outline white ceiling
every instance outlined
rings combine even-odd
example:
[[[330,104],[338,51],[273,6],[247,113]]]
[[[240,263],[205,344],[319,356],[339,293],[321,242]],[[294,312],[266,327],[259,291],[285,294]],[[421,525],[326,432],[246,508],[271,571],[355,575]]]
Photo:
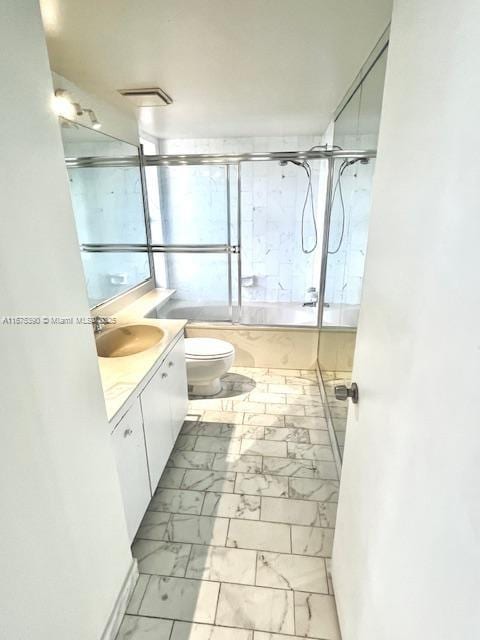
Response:
[[[173,97],[174,105],[139,110],[141,128],[163,138],[184,138],[287,135],[306,135],[323,132],[339,102],[390,20],[392,0],[41,0],[52,69],[86,89],[125,110],[134,112],[134,107],[117,93],[117,89],[159,86]]]

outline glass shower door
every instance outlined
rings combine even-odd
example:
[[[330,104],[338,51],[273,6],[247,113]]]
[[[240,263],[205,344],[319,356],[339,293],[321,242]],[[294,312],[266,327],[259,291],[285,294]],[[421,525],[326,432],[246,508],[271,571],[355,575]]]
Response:
[[[243,162],[240,166],[241,264],[241,279],[240,284],[241,306],[240,323],[253,325],[317,327],[318,311],[325,193],[328,169],[326,160],[310,160],[311,174],[311,193],[308,192],[309,182],[306,171],[298,164],[264,160]]]
[[[152,172],[155,172],[159,195],[156,206],[150,207],[151,230],[157,286],[175,290],[174,294],[162,308],[162,313],[167,317],[185,318],[198,322],[232,322],[235,304],[233,297],[235,287],[233,281],[236,276],[236,249],[233,244],[234,238],[236,206],[232,212],[229,179],[231,169],[228,165],[212,164],[176,164],[167,166],[147,167],[147,182],[152,190]]]

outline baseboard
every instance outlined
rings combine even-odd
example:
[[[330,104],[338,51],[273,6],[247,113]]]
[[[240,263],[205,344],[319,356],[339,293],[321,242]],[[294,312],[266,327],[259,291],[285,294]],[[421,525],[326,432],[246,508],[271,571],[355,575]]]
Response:
[[[139,576],[137,561],[134,557],[130,566],[109,618],[106,626],[100,640],[114,640],[117,634],[128,604],[131,595],[134,589]]]

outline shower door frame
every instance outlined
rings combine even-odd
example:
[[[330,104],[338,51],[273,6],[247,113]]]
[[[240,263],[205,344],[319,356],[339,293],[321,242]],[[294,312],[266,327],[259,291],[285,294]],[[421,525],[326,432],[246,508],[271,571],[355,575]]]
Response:
[[[328,262],[328,252],[334,176],[335,172],[335,159],[376,159],[376,150],[362,150],[326,149],[301,151],[233,154],[198,154],[144,155],[140,146],[140,156],[96,157],[70,158],[66,159],[67,166],[104,166],[115,167],[140,166],[147,232],[147,244],[83,244],[80,249],[91,252],[145,252],[149,254],[149,262],[153,266],[153,253],[190,253],[194,254],[213,253],[227,253],[228,303],[230,320],[209,322],[209,324],[226,324],[239,325],[242,315],[242,296],[241,287],[242,267],[241,244],[242,219],[241,204],[241,166],[242,162],[283,161],[328,160],[328,167],[323,222],[323,234],[316,325],[275,324],[245,325],[252,328],[263,327],[319,330],[321,328],[324,303]],[[156,244],[152,243],[146,188],[145,167],[178,166],[185,165],[224,165],[226,169],[227,211],[227,244],[178,245]],[[236,214],[237,244],[232,244],[231,195],[231,166],[237,166],[237,207]],[[232,259],[232,255],[238,255],[237,269],[238,273],[237,298],[238,319],[234,320]],[[154,266],[151,274],[155,277]]]

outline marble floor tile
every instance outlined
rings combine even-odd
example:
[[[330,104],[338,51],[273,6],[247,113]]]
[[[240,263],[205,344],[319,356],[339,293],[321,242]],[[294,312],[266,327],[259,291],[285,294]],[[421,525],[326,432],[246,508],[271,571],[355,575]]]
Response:
[[[182,542],[207,545],[225,545],[227,534],[229,520],[225,518],[177,514],[173,514],[169,522],[165,536],[165,540],[176,542]]]
[[[327,423],[326,419],[322,416],[309,417],[295,416],[291,416],[287,415],[285,418],[285,426],[289,427],[304,428],[311,430],[327,430]]]
[[[242,424],[244,415],[242,412],[226,411],[220,411],[206,410],[203,414],[202,421],[207,422],[218,422],[234,424]]]
[[[330,529],[324,528],[292,525],[291,529],[292,543],[292,553],[299,554],[310,556],[325,557],[331,557],[333,548],[334,533],[334,529]]]
[[[294,634],[293,592],[284,590],[228,584],[221,584],[216,620],[216,624]]]
[[[334,503],[325,503],[309,501],[280,498],[262,497],[261,512],[261,520],[272,522],[276,522],[332,528],[335,526],[336,510],[337,505]]]
[[[212,491],[229,493],[233,493],[235,481],[235,472],[200,470],[191,469],[193,470],[186,470],[182,484],[182,488],[200,491]]]
[[[132,554],[137,560],[140,573],[161,575],[184,576],[191,547],[191,544],[183,544],[137,539],[133,543],[132,550]]]
[[[214,461],[214,453],[206,453],[191,451],[176,451],[174,450],[171,455],[167,465],[171,467],[191,469],[211,469]]]
[[[329,595],[295,592],[295,607],[296,633],[301,636],[307,636],[324,640],[341,640],[334,598]]]
[[[287,457],[287,444],[284,442],[272,439],[267,440],[267,439],[262,440],[256,439],[242,439],[240,453],[243,455],[248,454],[253,455]],[[265,436],[267,431],[266,427]]]
[[[244,424],[248,425],[267,426],[285,426],[285,418],[283,415],[265,414],[251,414],[245,413]]]
[[[261,402],[251,400],[245,401],[241,401],[231,400],[230,402],[232,407],[231,410],[235,412],[251,413],[258,414],[265,413],[265,404]]]
[[[264,439],[264,427],[257,425],[237,425],[234,434],[235,437],[241,438],[260,439]]]
[[[169,640],[172,628],[173,621],[154,618],[126,615],[123,620],[115,640]]]
[[[206,625],[207,624],[186,623],[176,621],[173,630],[170,640],[253,640],[253,631],[249,630]],[[161,637],[159,640],[163,640]]]
[[[237,473],[235,485],[235,493],[263,496],[261,495],[276,497],[288,497],[288,477],[265,474],[251,474]]]
[[[126,611],[127,614],[137,614],[147,586],[150,576],[149,574],[140,574],[134,589],[127,606]]]
[[[171,468],[166,468],[163,473],[160,479],[158,486],[160,488],[180,488],[185,473],[185,469]]]
[[[215,459],[213,465],[213,470],[249,473],[260,473],[262,470],[262,456],[244,455],[215,454]]]
[[[276,393],[288,395],[302,395],[304,392],[304,387],[300,385],[294,385],[284,384],[286,385],[269,384],[268,389],[269,393]]]
[[[205,436],[198,436],[195,447],[195,451],[219,453],[227,453],[236,454],[240,452],[240,448],[241,440],[239,439]]]
[[[312,445],[300,443],[291,443],[287,443],[288,451],[288,457],[298,459],[307,459],[317,461],[333,461],[334,459],[331,446],[319,445]]]
[[[335,463],[330,461],[312,461],[314,471],[313,472],[313,476],[309,476],[311,477],[325,479],[338,479],[337,467]]]
[[[316,379],[308,378],[301,375],[299,376],[286,376],[285,384],[294,386],[298,385],[305,386],[305,385],[310,386],[314,386],[318,387],[318,383]]]
[[[268,552],[258,552],[257,559],[256,585],[261,586],[329,594],[325,565],[323,558],[316,558],[299,555],[273,553]]]
[[[190,578],[254,585],[255,583],[256,555],[257,551],[211,546],[194,546],[189,561],[186,576]]]
[[[320,396],[313,396],[302,394],[295,395],[291,394],[287,396],[287,404],[292,404],[297,405],[299,404],[307,406],[324,406]]]
[[[223,493],[216,493],[208,492],[205,497],[202,511],[202,515],[216,516],[220,517],[259,520],[260,516],[260,496]]]
[[[266,413],[274,415],[295,416],[305,416],[306,406],[299,404],[300,405],[286,404],[278,404],[266,403]]]
[[[174,447],[176,451],[181,450],[190,451],[194,449],[195,444],[196,440],[196,436],[190,435],[180,434],[177,438]]]
[[[303,387],[304,393],[305,395],[320,397],[321,395],[319,387],[316,385],[306,385]]]
[[[200,436],[201,435],[217,437],[233,437],[233,433],[235,428],[235,425],[229,423],[196,421],[185,421],[182,427],[181,434],[188,434]]]
[[[154,495],[149,506],[150,510],[155,511],[175,513],[194,514],[200,514],[204,495],[198,491],[191,491],[180,489],[158,489]]]
[[[331,446],[330,438],[328,430],[316,429],[317,430],[309,429],[310,436],[310,440],[311,444],[320,444],[328,446]]]
[[[315,474],[314,466],[311,460],[296,459],[268,457],[263,457],[263,472],[269,474],[285,476],[292,476],[314,478]]]
[[[297,478],[289,478],[289,497],[298,499],[319,501],[320,502],[338,502],[339,486],[339,482],[335,480],[325,480],[317,479]]]
[[[312,639],[304,637],[279,634],[263,632],[255,631],[254,634],[254,640],[312,640]]]
[[[156,511],[152,511],[148,510],[145,515],[141,523],[136,535],[137,538],[151,540],[162,540],[166,531],[167,525],[170,517],[170,513],[164,513]]]
[[[277,375],[290,376],[299,376],[300,374],[300,370],[298,369],[285,369],[273,368],[269,368],[268,371],[269,374]]]
[[[265,427],[265,440],[275,440],[287,442],[288,441],[294,442],[309,443],[311,442],[309,430],[305,429],[286,427]]]
[[[325,409],[322,405],[318,404],[316,405],[305,405],[305,415],[308,417],[325,417]]]
[[[286,394],[277,394],[266,392],[252,391],[249,396],[250,400],[256,402],[260,402],[265,404],[282,405],[286,404]]]
[[[210,623],[214,621],[220,583],[182,578],[151,576],[140,609],[140,615],[169,618],[179,620]]]
[[[267,522],[247,520],[231,519],[227,539],[227,546],[236,548],[251,549],[282,552],[288,553],[291,551],[290,530],[288,525]]]

